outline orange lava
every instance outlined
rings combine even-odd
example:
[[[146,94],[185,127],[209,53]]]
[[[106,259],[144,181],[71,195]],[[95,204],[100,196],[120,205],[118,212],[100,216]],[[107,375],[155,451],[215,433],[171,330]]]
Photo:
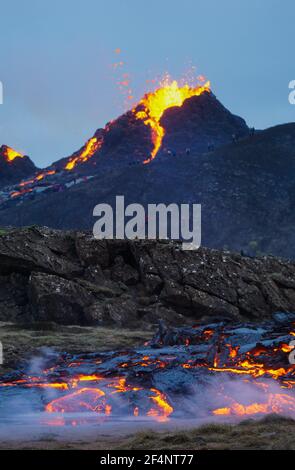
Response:
[[[145,94],[136,107],[133,108],[133,112],[137,119],[142,119],[145,125],[150,126],[152,133],[153,149],[149,158],[144,161],[144,163],[148,163],[155,158],[161,146],[165,131],[160,122],[164,112],[169,108],[177,106],[177,107],[181,107],[185,100],[194,96],[198,96],[205,92],[210,92],[210,82],[208,81],[202,85],[197,85],[196,87],[192,87],[187,84],[180,86],[176,80],[172,81],[166,76],[159,87],[155,91]]]
[[[289,371],[294,370],[294,365],[287,368],[283,368],[283,367],[276,369],[267,368],[264,364],[252,362],[245,360],[238,363],[234,366],[228,367],[217,367],[214,363],[214,367],[210,367],[207,369],[217,372],[228,372],[243,375],[241,374],[250,375],[255,378],[260,377],[264,375],[270,375],[273,379],[277,379],[287,374]]]
[[[101,411],[104,404],[100,404],[100,398],[106,396],[104,392],[98,388],[87,388],[85,387],[74,392],[70,394],[54,400],[47,404],[45,408],[46,411],[51,413],[56,412],[73,412],[77,411],[77,404],[80,410],[95,411]]]
[[[282,413],[288,411],[295,411],[295,398],[292,397],[286,394],[269,394],[266,403],[253,403],[249,405],[244,405],[237,402],[234,402],[231,406],[227,407],[220,408],[213,410],[213,415],[233,415],[238,416],[249,415],[253,415],[261,413]]]
[[[166,421],[173,411],[173,407],[169,404],[165,395],[156,389],[152,388],[151,390],[155,395],[150,397],[153,402],[158,406],[157,410],[153,408],[147,413],[148,416],[152,416],[156,418],[160,421]]]
[[[12,192],[10,196],[13,198],[20,196],[24,194],[29,193],[33,191],[30,187],[29,189],[25,189],[20,191],[16,191]]]
[[[125,378],[119,377],[115,377],[110,383],[97,387],[86,387],[80,388],[52,401],[45,406],[45,411],[49,413],[65,413],[89,411],[99,413],[105,416],[110,416],[112,413],[112,406],[110,403],[115,395],[128,392],[140,392],[142,388],[127,384]],[[154,405],[146,411],[146,415],[154,417],[157,421],[166,421],[173,411],[173,407],[169,404],[166,395],[153,387],[149,398]],[[76,379],[76,384],[73,380],[68,384],[57,384],[60,385],[65,385],[65,387],[59,387],[65,389],[77,386],[78,379],[79,381],[95,380],[95,376],[82,376]],[[133,416],[139,416],[139,408],[136,406],[133,410]],[[99,381],[104,379],[98,376]],[[40,385],[36,384],[37,388]]]
[[[94,154],[94,153],[98,151],[102,144],[102,139],[98,139],[97,137],[93,137],[88,140],[83,149],[78,155],[74,157],[69,160],[65,167],[66,170],[71,170],[79,163],[83,163],[89,160]]]
[[[24,156],[24,155],[7,146],[5,146],[4,151],[4,156],[7,162],[11,162],[16,158],[23,158]]]
[[[29,180],[23,181],[18,185],[21,187],[23,187],[37,182],[42,180],[47,176],[55,174],[57,172],[54,170],[48,170],[38,174],[33,178]]]

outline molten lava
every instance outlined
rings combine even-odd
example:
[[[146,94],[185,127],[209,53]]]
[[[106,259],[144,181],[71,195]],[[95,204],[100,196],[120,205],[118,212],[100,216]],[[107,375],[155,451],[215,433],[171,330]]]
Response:
[[[20,399],[34,397],[36,409],[45,411],[47,424],[53,425],[82,424],[90,420],[100,423],[111,420],[115,421],[124,417],[141,420],[148,418],[161,422],[177,417],[202,418],[213,415],[218,418],[263,415],[270,413],[283,413],[295,417],[295,365],[289,362],[289,355],[294,347],[291,343],[290,325],[270,321],[263,324],[261,328],[251,325],[236,325],[212,324],[208,327],[187,327],[161,330],[142,349],[83,354],[74,356],[63,352],[54,363],[50,357],[36,376],[19,373],[0,381],[0,401],[14,399],[17,394]],[[73,421],[72,413],[76,414]]]
[[[2,146],[4,147],[4,151],[3,153],[5,158],[7,162],[12,162],[14,159],[19,158],[23,158],[24,156],[24,155],[7,146]]]
[[[66,413],[86,411],[94,412],[104,416],[111,416],[115,404],[118,406],[118,400],[114,399],[116,394],[128,394],[131,392],[135,394],[142,391],[143,387],[136,387],[127,383],[125,377],[116,377],[108,381],[97,375],[91,376],[80,376],[70,381],[70,383],[63,387],[64,384],[58,384],[60,389],[75,388],[78,386],[78,382],[91,381],[100,381],[100,389],[96,386],[92,387],[82,387],[68,394],[53,400],[46,405],[45,411],[49,413]],[[151,388],[152,395],[149,396],[150,404],[146,411],[146,415],[152,417],[161,422],[166,420],[173,411],[173,407],[169,404],[166,395],[155,388]],[[139,416],[141,410],[137,405],[133,410],[133,416]],[[47,384],[41,384],[37,383],[35,386],[42,386],[46,387]],[[152,402],[155,406],[151,406]],[[34,386],[32,383],[30,386]]]
[[[92,137],[92,138],[88,140],[83,149],[79,154],[69,160],[65,167],[66,170],[71,170],[79,163],[83,163],[89,160],[100,148],[102,144],[102,139],[98,139],[97,137]]]
[[[167,75],[162,82],[160,87],[154,91],[146,94],[140,101],[137,106],[133,108],[133,112],[137,118],[143,121],[145,125],[150,126],[152,134],[152,139],[154,147],[149,158],[144,161],[144,163],[148,163],[155,158],[161,146],[165,131],[160,122],[164,112],[169,108],[177,106],[177,107],[181,107],[185,100],[194,96],[198,96],[205,92],[210,92],[210,82],[208,81],[202,85],[191,87],[187,84],[180,86],[177,81],[171,81]]]
[[[46,176],[54,175],[56,172],[55,170],[46,170],[43,172],[39,173],[33,178],[29,180],[23,181],[20,183],[19,184],[20,187],[22,187],[36,183],[39,181],[43,180]]]
[[[283,413],[287,411],[295,411],[295,398],[287,394],[273,394],[269,394],[266,402],[262,403],[253,403],[249,405],[244,405],[237,402],[232,403],[232,406],[220,408],[213,410],[213,415],[234,415],[238,416],[249,415],[273,413]]]

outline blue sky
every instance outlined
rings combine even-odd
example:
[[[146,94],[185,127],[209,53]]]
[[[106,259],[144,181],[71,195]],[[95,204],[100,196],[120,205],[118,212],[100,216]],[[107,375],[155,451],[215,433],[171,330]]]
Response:
[[[132,91],[137,100],[149,87],[146,81],[169,71],[172,77],[180,78],[192,64],[211,81],[213,91],[226,107],[245,118],[249,125],[261,128],[285,122],[295,121],[295,107],[288,103],[288,82],[295,78],[294,55],[294,34],[295,2],[291,0],[208,0],[204,1],[192,0],[107,0],[53,0],[49,2],[32,0],[1,0],[0,52],[0,78],[4,87],[4,103],[0,107],[0,144],[5,143],[31,156],[37,165],[44,166],[55,160],[68,155],[78,148],[100,127],[126,110],[124,95],[116,84],[124,72],[130,74]],[[116,69],[111,65],[119,61],[125,63]],[[116,48],[122,49],[120,55],[114,52]]]

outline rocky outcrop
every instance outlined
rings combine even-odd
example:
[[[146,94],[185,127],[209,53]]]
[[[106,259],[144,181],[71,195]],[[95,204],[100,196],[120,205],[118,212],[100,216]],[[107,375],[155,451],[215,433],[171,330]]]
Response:
[[[116,325],[120,327],[151,327],[160,319],[173,325],[215,320],[260,320],[277,311],[295,312],[295,263],[272,257],[251,258],[239,254],[202,248],[196,251],[183,251],[180,244],[175,242],[112,240],[94,240],[89,232],[64,232],[45,228],[31,227],[31,228],[3,230],[0,236],[0,321],[27,322],[53,321],[60,324],[97,325]]]

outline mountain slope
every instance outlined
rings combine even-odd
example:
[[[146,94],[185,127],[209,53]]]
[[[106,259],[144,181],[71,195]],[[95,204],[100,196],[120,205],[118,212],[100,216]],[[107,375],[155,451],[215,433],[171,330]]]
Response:
[[[4,210],[0,211],[0,224],[22,225],[37,224],[60,228],[92,228],[94,221],[92,214],[94,206],[99,202],[114,203],[115,195],[125,195],[126,203],[135,202],[145,204],[155,202],[202,203],[202,241],[204,245],[215,247],[226,247],[251,253],[267,252],[287,257],[295,257],[295,237],[293,229],[295,220],[293,205],[295,198],[295,186],[293,177],[295,169],[295,124],[291,123],[274,127],[219,148],[214,151],[201,154],[193,152],[189,155],[182,154],[163,156],[146,165],[115,167],[102,165],[99,174],[83,184],[78,184],[63,192],[52,193]]]

